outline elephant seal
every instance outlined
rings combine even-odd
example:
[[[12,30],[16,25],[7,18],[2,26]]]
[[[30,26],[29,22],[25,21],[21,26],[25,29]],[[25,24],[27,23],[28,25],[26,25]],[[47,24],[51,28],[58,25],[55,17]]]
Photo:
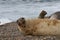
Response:
[[[60,20],[55,20],[45,19],[41,19],[37,18],[31,19],[20,18],[15,22],[17,22],[19,30],[21,30],[19,31],[25,35],[60,35]]]
[[[50,19],[59,19],[60,21],[60,11],[56,12],[52,14],[51,13]]]

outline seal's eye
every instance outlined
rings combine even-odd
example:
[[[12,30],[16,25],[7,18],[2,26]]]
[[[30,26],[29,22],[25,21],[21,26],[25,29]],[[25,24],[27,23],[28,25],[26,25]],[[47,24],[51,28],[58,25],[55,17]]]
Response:
[[[22,18],[20,19],[24,20],[26,19]]]

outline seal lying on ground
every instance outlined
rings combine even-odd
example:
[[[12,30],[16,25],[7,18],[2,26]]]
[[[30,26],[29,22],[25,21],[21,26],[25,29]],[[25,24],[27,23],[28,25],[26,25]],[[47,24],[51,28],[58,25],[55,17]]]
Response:
[[[22,33],[26,35],[60,35],[60,20],[55,20],[43,19],[38,19],[40,18],[36,19],[30,19],[20,18],[17,20],[17,24],[20,26],[18,27],[21,32]]]
[[[53,13],[50,17],[50,19],[59,19],[60,21],[60,11]]]

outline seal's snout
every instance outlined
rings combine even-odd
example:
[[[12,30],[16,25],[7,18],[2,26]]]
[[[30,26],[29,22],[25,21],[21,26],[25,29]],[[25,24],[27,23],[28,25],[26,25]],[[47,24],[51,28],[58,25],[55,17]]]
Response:
[[[25,18],[21,17],[23,18],[19,18],[17,21],[17,23],[20,27],[21,26],[25,25]]]

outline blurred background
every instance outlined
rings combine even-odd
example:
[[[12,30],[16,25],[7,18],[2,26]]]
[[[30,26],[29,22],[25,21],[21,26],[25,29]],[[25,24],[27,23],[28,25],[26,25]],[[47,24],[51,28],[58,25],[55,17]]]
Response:
[[[22,17],[29,18],[33,18],[38,17],[38,16],[42,10],[48,11],[46,12],[49,13],[45,16],[48,16],[57,11],[60,11],[60,0],[0,0],[0,24],[3,24],[9,22],[15,21],[19,18]]]

